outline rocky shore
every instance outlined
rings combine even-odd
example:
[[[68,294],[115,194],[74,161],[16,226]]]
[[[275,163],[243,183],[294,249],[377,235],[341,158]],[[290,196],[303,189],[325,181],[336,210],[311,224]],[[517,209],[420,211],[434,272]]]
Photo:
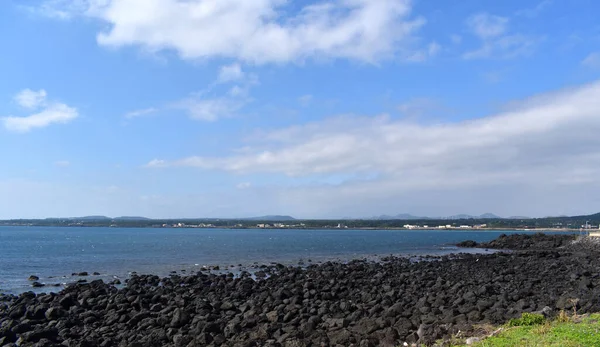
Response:
[[[551,316],[562,310],[575,310],[579,313],[600,312],[600,254],[594,243],[575,242],[560,235],[503,236],[482,247],[512,250],[487,255],[463,254],[432,258],[417,262],[404,258],[386,257],[380,262],[354,261],[344,264],[330,262],[305,268],[269,266],[256,273],[256,280],[245,272],[238,277],[201,272],[187,276],[173,275],[167,278],[148,275],[131,276],[125,288],[118,289],[101,281],[72,285],[57,294],[39,294],[27,293],[17,296],[0,296],[0,346],[350,346],[399,346],[416,342],[431,345],[436,341],[455,335],[460,331],[468,334],[474,324],[487,323],[500,324],[525,312],[539,311]]]

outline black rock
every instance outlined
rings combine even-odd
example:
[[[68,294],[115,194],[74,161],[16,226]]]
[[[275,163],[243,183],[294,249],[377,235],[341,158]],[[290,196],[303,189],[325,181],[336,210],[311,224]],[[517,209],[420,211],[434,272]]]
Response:
[[[478,243],[475,241],[471,240],[467,240],[461,242],[456,245],[457,247],[468,248],[473,248],[478,247]]]

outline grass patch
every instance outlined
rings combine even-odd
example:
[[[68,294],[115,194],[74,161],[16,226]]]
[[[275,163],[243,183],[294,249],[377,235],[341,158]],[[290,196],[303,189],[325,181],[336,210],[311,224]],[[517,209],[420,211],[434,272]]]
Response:
[[[530,326],[543,324],[545,322],[545,318],[544,316],[540,314],[530,313],[523,313],[521,317],[521,318],[512,319],[506,324],[510,327],[523,326]]]
[[[497,335],[471,345],[477,347],[600,347],[600,314],[596,314],[572,317],[561,314],[553,321],[547,321],[543,319],[540,323],[539,318],[529,317],[522,317],[516,320],[511,324],[510,322],[505,326],[503,331]],[[525,323],[515,325],[517,323]]]

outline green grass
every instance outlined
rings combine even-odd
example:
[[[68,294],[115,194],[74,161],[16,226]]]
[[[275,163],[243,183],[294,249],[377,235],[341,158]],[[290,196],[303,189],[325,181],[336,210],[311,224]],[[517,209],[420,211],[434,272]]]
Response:
[[[558,319],[551,322],[543,320],[541,322],[538,318],[529,316],[520,318],[521,322],[525,324],[519,324],[518,320],[511,320],[512,323],[505,325],[503,331],[497,335],[486,339],[480,342],[473,344],[474,347],[580,347],[592,347],[596,346],[600,347],[600,313],[587,316],[573,318],[566,322]]]

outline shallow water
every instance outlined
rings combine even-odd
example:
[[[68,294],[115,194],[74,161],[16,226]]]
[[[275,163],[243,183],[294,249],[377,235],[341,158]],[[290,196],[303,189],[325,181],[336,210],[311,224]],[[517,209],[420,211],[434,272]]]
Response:
[[[501,233],[524,233],[511,231],[459,231],[433,230],[429,231],[389,230],[285,230],[221,229],[115,228],[0,227],[0,292],[16,293],[32,289],[27,279],[30,275],[40,276],[40,282],[48,284],[72,282],[78,278],[70,275],[74,272],[100,272],[101,276],[91,276],[87,279],[101,278],[110,281],[116,276],[122,279],[132,272],[166,275],[173,270],[197,271],[203,265],[237,266],[231,269],[239,270],[238,263],[247,266],[255,263],[264,264],[274,262],[292,264],[333,260],[343,261],[377,255],[440,255],[470,250],[459,249],[452,245],[467,239],[483,242],[497,238]],[[40,291],[57,290],[47,287]]]

